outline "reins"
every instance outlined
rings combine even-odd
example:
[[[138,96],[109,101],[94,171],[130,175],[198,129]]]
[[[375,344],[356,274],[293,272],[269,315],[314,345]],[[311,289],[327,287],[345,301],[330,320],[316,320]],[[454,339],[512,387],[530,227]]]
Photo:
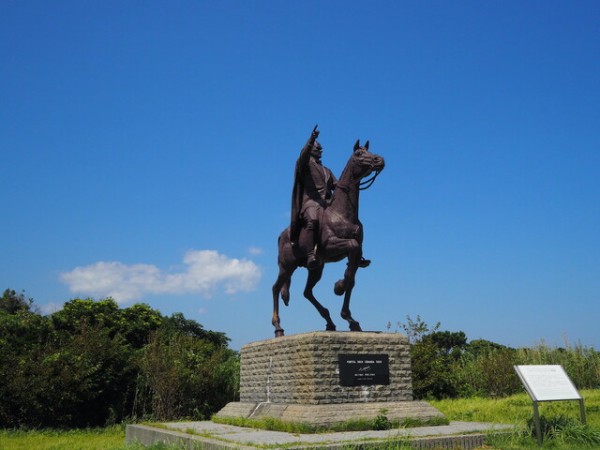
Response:
[[[373,175],[370,179],[362,181],[359,184],[359,190],[365,190],[371,187],[375,181],[375,180],[381,171],[376,169]]]
[[[375,170],[373,176],[367,180],[362,181],[358,183],[359,189],[360,190],[365,190],[371,187],[375,181],[375,180],[381,171],[382,170]],[[340,184],[337,184],[335,189],[339,189],[344,191],[346,192],[348,191],[348,187]]]

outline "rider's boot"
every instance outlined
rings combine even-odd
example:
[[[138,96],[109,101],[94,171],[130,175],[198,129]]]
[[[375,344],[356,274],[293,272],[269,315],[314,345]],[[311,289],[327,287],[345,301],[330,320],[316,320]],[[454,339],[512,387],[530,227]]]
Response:
[[[317,269],[320,265],[320,261],[316,255],[316,241],[315,237],[316,223],[313,221],[308,221],[303,232],[301,236],[301,246],[306,250],[307,258],[307,269]]]
[[[366,259],[363,257],[361,257],[361,259],[359,263],[359,267],[361,268],[365,268],[369,266],[372,260]]]

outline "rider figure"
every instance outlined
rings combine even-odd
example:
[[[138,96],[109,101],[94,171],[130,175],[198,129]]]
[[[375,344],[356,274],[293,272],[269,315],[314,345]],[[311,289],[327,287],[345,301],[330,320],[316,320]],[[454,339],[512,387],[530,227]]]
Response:
[[[331,170],[324,166],[321,161],[322,147],[316,139],[319,133],[316,125],[302,150],[296,164],[292,203],[291,232],[290,238],[293,246],[297,245],[307,257],[307,268],[312,269],[316,268],[321,264],[315,253],[319,232],[319,222],[323,209],[330,200],[337,181]]]

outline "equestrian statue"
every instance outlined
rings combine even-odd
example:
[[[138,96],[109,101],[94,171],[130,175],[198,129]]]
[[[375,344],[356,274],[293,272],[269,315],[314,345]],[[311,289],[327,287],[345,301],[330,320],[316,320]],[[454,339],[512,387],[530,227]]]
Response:
[[[273,286],[273,312],[272,323],[275,328],[275,337],[284,336],[279,317],[279,296],[288,307],[290,296],[289,289],[293,273],[299,267],[307,267],[308,273],[304,294],[325,320],[327,331],[335,331],[336,327],[331,318],[328,310],[314,296],[313,289],[322,277],[324,264],[348,259],[344,277],[334,284],[335,295],[345,295],[340,317],[349,322],[350,331],[362,331],[359,323],[352,318],[349,306],[357,269],[366,267],[371,263],[362,255],[363,228],[358,216],[359,192],[371,186],[384,167],[384,158],[369,152],[368,140],[362,147],[358,139],[339,180],[321,163],[322,147],[316,139],[320,133],[315,126],[296,163],[292,202],[291,224],[278,237],[278,258],[279,274]],[[372,174],[371,179],[364,179]]]

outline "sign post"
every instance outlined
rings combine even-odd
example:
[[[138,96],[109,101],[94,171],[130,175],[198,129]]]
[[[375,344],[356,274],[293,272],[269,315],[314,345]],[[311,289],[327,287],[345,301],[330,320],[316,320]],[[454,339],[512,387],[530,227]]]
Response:
[[[542,436],[540,423],[538,403],[548,401],[578,400],[580,405],[580,414],[582,423],[586,424],[584,401],[574,385],[561,365],[519,365],[514,367],[516,372],[533,402],[534,416],[538,445],[542,446]]]

